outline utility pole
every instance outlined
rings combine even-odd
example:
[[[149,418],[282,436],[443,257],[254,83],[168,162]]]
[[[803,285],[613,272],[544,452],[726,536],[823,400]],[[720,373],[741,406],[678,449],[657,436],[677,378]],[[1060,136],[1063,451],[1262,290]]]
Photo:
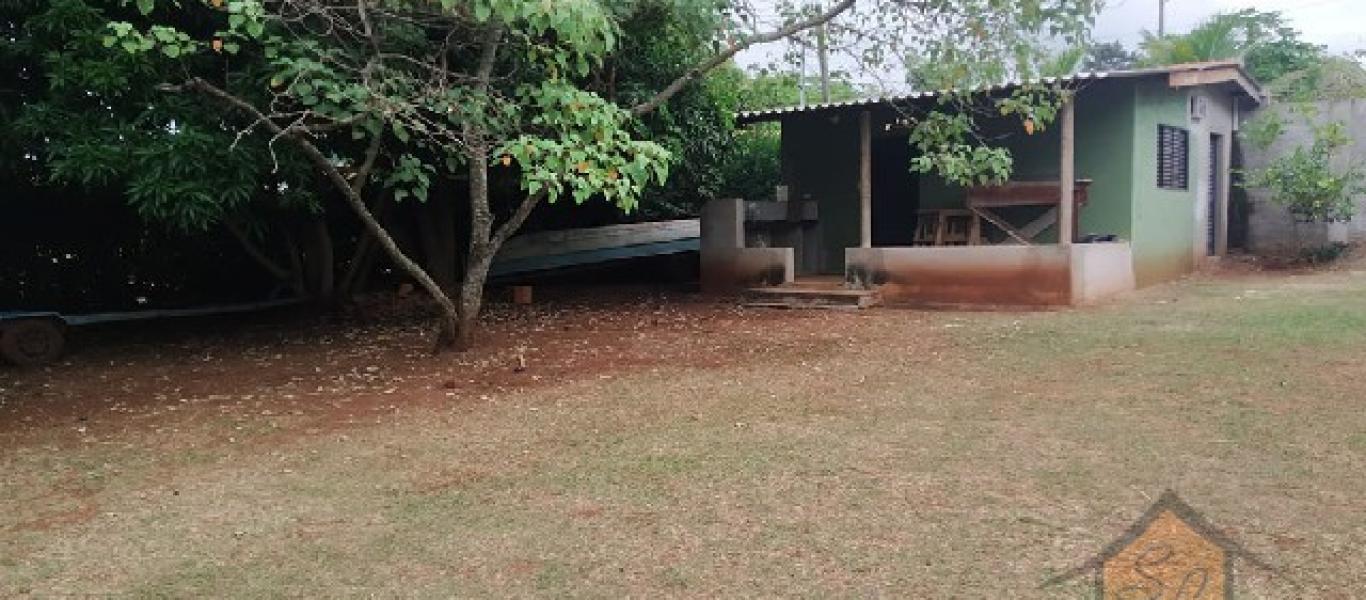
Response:
[[[829,64],[827,31],[825,24],[821,24],[817,29],[816,33],[817,37],[817,48],[819,68],[822,102],[827,103],[831,102],[830,83]]]
[[[1160,38],[1165,37],[1165,7],[1168,0],[1158,0],[1158,37]]]
[[[806,64],[806,44],[801,42],[801,54],[799,62],[800,66],[800,72],[798,81],[799,93],[799,106],[805,107],[807,103],[806,98],[806,81],[807,77]]]

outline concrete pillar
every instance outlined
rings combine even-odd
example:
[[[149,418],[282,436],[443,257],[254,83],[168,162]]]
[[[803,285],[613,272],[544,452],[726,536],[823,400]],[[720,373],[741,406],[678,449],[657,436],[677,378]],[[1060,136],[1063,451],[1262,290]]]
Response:
[[[744,247],[744,209],[742,200],[737,198],[731,199],[718,199],[707,202],[703,207],[700,217],[701,241],[702,248],[729,249]]]

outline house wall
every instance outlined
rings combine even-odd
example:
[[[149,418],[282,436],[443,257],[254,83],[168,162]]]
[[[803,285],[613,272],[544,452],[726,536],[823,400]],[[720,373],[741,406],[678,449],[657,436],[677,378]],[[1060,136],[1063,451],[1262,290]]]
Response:
[[[1166,125],[1186,128],[1190,133],[1189,158],[1193,163],[1204,147],[1197,132],[1190,127],[1188,93],[1172,90],[1164,80],[1139,81],[1135,88],[1134,133],[1133,137],[1134,193],[1131,240],[1133,244],[1135,277],[1138,285],[1143,286],[1178,277],[1194,269],[1192,250],[1194,246],[1196,191],[1201,183],[1199,171],[1190,164],[1188,174],[1188,190],[1161,189],[1157,187],[1158,125]]]
[[[1193,89],[1174,89],[1161,79],[1141,81],[1135,93],[1133,239],[1135,276],[1139,287],[1178,277],[1193,271],[1207,253],[1208,180],[1211,134],[1220,134],[1220,163],[1215,168],[1220,181],[1217,204],[1216,251],[1223,254],[1227,246],[1228,173],[1235,123],[1234,97],[1228,89],[1215,86]],[[1157,188],[1157,149],[1158,125],[1184,127],[1190,134],[1187,190],[1170,190]],[[1191,97],[1204,97],[1208,111],[1198,122],[1191,119]]]
[[[860,219],[858,189],[859,167],[859,131],[856,112],[844,111],[836,114],[797,115],[783,120],[781,146],[782,182],[789,187],[789,197],[794,200],[814,200],[817,204],[818,223],[816,227],[820,258],[819,271],[825,273],[844,273],[844,248],[857,247],[860,241]]]
[[[1237,129],[1234,99],[1227,89],[1219,87],[1194,88],[1190,93],[1191,97],[1202,98],[1206,101],[1207,114],[1197,121],[1192,117],[1192,130],[1200,133],[1198,148],[1200,153],[1192,156],[1193,172],[1200,175],[1194,218],[1194,241],[1193,256],[1197,263],[1209,254],[1207,244],[1209,240],[1208,221],[1211,206],[1208,181],[1210,174],[1209,154],[1212,134],[1218,134],[1220,147],[1218,155],[1219,163],[1213,167],[1218,178],[1218,195],[1214,203],[1216,225],[1213,243],[1217,256],[1226,254],[1228,246],[1228,211],[1231,184],[1230,171],[1233,142]]]
[[[1123,239],[1132,239],[1135,171],[1132,167],[1134,159],[1134,113],[1136,100],[1132,82],[1112,81],[1092,85],[1079,96],[1077,112],[1075,165],[1079,177],[1093,180],[1088,192],[1088,203],[1079,213],[1078,234],[1114,234]]]
[[[1088,191],[1088,204],[1079,214],[1079,233],[1115,234],[1127,239],[1131,233],[1133,169],[1133,108],[1135,103],[1132,84],[1124,81],[1092,83],[1078,94],[1075,130],[1075,166],[1077,178],[1094,180]],[[987,137],[1005,136],[999,146],[1009,149],[1013,160],[1012,179],[1020,181],[1058,180],[1060,171],[1060,133],[1056,124],[1031,136],[1025,133],[1018,119],[995,120],[984,127]],[[921,204],[923,208],[957,208],[963,206],[967,194],[963,188],[947,184],[942,178],[931,174],[921,177]],[[1056,243],[1057,232],[1054,226],[1036,238],[1043,243]],[[1045,209],[1015,209],[1033,213],[1005,216],[1021,222]]]

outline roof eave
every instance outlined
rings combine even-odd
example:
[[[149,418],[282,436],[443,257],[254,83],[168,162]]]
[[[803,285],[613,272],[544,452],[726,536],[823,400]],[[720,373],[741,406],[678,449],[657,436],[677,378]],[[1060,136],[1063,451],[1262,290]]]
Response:
[[[1189,87],[1205,85],[1232,84],[1259,105],[1267,102],[1267,95],[1247,72],[1241,62],[1233,61],[1195,63],[1109,72],[1086,72],[1063,78],[1047,78],[1010,82],[978,88],[974,92],[989,93],[1009,90],[1030,84],[1074,84],[1093,80],[1166,76],[1171,87]],[[862,106],[888,105],[938,97],[954,90],[939,90],[913,93],[900,96],[885,96],[847,101],[738,112],[735,121],[740,125],[777,120],[789,115],[802,114],[814,114],[832,110]]]

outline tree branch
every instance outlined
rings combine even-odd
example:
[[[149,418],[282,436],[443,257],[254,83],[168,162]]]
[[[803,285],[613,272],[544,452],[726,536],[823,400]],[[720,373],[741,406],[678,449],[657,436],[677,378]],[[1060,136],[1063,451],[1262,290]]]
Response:
[[[544,193],[526,196],[505,222],[496,229],[490,241],[491,248],[497,249],[518,230],[541,200],[545,197]]]
[[[287,281],[291,279],[290,272],[266,255],[249,237],[242,229],[230,220],[224,219],[223,223],[225,227],[239,243],[251,258],[278,280]]]
[[[826,23],[854,6],[857,0],[841,0],[827,11],[805,20],[795,22],[771,31],[753,36],[729,47],[724,51],[694,66],[654,96],[630,109],[631,116],[639,117],[652,112],[692,82],[725,63],[739,53],[753,46],[773,42]]]
[[[382,145],[383,135],[383,129],[382,131],[373,135],[369,145],[366,149],[362,162],[358,167],[354,178],[351,184],[352,189],[358,194],[362,192],[369,178],[372,173]]]

